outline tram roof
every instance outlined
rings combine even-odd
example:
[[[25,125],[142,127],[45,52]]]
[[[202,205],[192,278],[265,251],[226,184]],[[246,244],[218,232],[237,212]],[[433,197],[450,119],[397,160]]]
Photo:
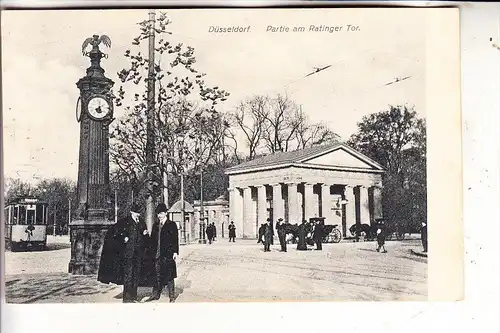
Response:
[[[10,205],[21,204],[48,204],[48,203],[36,197],[30,197],[17,197],[12,199],[7,202],[6,201],[6,206]]]

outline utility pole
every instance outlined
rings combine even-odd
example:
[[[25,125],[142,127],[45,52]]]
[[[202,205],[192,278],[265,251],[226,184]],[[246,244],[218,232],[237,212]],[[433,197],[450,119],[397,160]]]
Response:
[[[168,202],[169,200],[168,193],[168,167],[167,162],[168,164],[168,158],[167,153],[168,155],[167,149],[165,146],[163,149],[163,161],[162,165],[163,169],[163,201],[167,208],[167,210],[169,206]]]
[[[57,206],[54,207],[54,212],[53,227],[53,236],[56,236],[56,218]]]
[[[149,48],[148,71],[148,82],[147,105],[147,130],[146,153],[146,163],[147,185],[146,208],[146,224],[150,233],[152,229],[154,209],[153,195],[154,157],[155,148],[154,141],[154,122],[155,100],[155,78],[154,71],[155,63],[154,59],[155,55],[155,11],[151,10],[149,13]]]
[[[71,215],[71,198],[69,198],[68,216],[68,228],[67,233],[68,231],[68,236],[70,235],[70,231]]]

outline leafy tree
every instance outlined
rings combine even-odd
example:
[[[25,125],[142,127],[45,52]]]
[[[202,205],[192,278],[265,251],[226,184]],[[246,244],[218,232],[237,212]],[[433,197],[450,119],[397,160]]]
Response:
[[[358,131],[350,139],[348,144],[381,164],[386,170],[383,181],[385,194],[383,198],[384,214],[390,221],[402,223],[416,227],[421,221],[426,221],[427,203],[426,195],[427,191],[426,182],[426,127],[425,120],[418,118],[415,110],[406,106],[390,106],[389,110],[365,116],[358,124]]]
[[[160,13],[154,28],[151,21],[140,22],[140,34],[131,42],[137,51],[127,50],[124,56],[130,60],[130,66],[120,71],[118,75],[123,85],[119,88],[116,103],[117,107],[124,106],[127,113],[125,117],[117,122],[111,134],[111,144],[110,153],[111,161],[120,171],[121,177],[128,176],[128,181],[139,187],[144,188],[146,162],[147,104],[148,80],[155,80],[155,129],[154,138],[156,150],[155,157],[156,165],[164,167],[177,175],[181,170],[181,164],[185,170],[209,163],[217,163],[225,158],[227,148],[223,139],[228,137],[226,130],[229,126],[227,119],[217,111],[217,105],[228,97],[229,93],[216,86],[210,87],[204,81],[205,74],[194,68],[195,60],[194,49],[181,43],[173,44],[170,37],[171,33],[167,29],[171,23],[166,13]],[[141,43],[148,39],[153,27],[155,35],[155,53],[154,76],[148,79],[148,59],[141,52]],[[161,169],[155,167],[156,183],[161,184]],[[152,197],[159,197],[162,189],[157,185]]]

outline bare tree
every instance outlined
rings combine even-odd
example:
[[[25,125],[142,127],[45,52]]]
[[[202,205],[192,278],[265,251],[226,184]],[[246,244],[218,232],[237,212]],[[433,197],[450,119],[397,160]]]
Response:
[[[248,159],[252,160],[256,156],[263,137],[265,121],[267,117],[267,98],[262,96],[256,96],[240,103],[233,114],[234,123],[243,132],[248,150]]]
[[[270,153],[274,153],[278,151],[285,151],[294,150],[297,148],[296,137],[297,130],[302,126],[304,126],[305,118],[298,105],[287,97],[287,96],[279,95],[267,101],[268,111],[264,113],[265,124],[263,137],[266,147]]]

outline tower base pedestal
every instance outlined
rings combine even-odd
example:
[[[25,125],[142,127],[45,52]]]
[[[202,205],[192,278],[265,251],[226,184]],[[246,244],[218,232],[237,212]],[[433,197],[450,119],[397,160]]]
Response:
[[[103,220],[77,220],[70,223],[71,258],[68,268],[69,273],[77,275],[90,275],[97,274],[99,267],[101,254],[104,238],[109,227],[113,225],[114,221],[102,219]]]

